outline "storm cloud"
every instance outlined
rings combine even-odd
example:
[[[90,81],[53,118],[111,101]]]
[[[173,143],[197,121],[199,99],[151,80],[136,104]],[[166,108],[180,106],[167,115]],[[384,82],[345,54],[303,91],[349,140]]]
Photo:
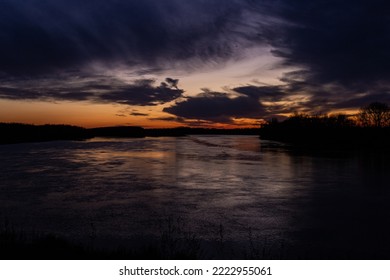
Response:
[[[0,4],[0,72],[13,75],[48,73],[65,69],[76,69],[95,62],[110,64],[124,64],[129,66],[146,65],[150,67],[158,67],[174,61],[187,61],[191,59],[207,61],[227,58],[235,54],[241,46],[252,44],[257,40],[257,31],[252,28],[250,22],[245,17],[244,12],[249,10],[251,1],[239,0],[226,1],[214,0],[198,0],[186,1],[172,0],[158,1],[154,0],[104,1],[100,0],[94,1],[63,0],[51,1],[25,0],[2,0]]]
[[[355,109],[374,101],[388,102],[390,93],[390,23],[389,4],[383,0],[310,1],[230,0],[196,0],[92,1],[64,0],[50,1],[28,0],[2,0],[0,6],[0,98],[19,100],[51,100],[91,101],[102,103],[116,103],[128,105],[157,105],[177,100],[174,105],[166,107],[164,111],[180,118],[228,122],[235,118],[258,118],[300,110],[308,112],[330,112],[335,109]],[[272,67],[283,69],[279,85],[255,85],[231,86],[226,90],[205,91],[197,96],[188,96],[182,100],[184,90],[178,88],[178,80],[169,77],[162,83],[143,76],[148,74],[167,73],[172,70],[201,71],[203,65],[222,63],[238,59],[247,49],[266,46],[280,62]],[[140,76],[132,81],[107,75],[103,69],[131,69]],[[209,87],[205,84],[198,87]]]
[[[78,101],[86,101],[100,103],[107,103],[129,105],[148,106],[152,106],[172,101],[182,96],[184,91],[178,88],[178,79],[167,78],[159,84],[153,79],[141,79],[128,83],[110,78],[104,77],[94,77],[90,80],[81,77],[79,81],[72,77],[61,81],[58,80],[55,86],[52,79],[47,80],[43,79],[37,81],[35,79],[3,81],[3,85],[0,86],[0,98],[15,100],[26,100],[53,101],[57,100]]]
[[[277,87],[266,87],[246,86],[235,89],[235,93],[215,92],[203,88],[203,92],[194,97],[188,97],[183,101],[177,102],[172,106],[164,108],[163,111],[182,118],[209,121],[213,121],[223,123],[233,123],[233,119],[238,118],[246,118],[259,119],[264,117],[268,114],[265,107],[261,104],[260,100],[272,100],[276,96],[284,94],[279,91]]]
[[[369,1],[365,0],[329,1],[285,1],[276,2],[269,10],[274,16],[284,20],[268,31],[269,42],[272,46],[274,55],[283,58],[283,65],[297,67],[302,69],[289,77],[294,79],[303,80],[313,86],[320,86],[324,84],[337,84],[359,92],[370,90],[384,84],[389,85],[390,53],[390,25],[389,2],[377,0]]]

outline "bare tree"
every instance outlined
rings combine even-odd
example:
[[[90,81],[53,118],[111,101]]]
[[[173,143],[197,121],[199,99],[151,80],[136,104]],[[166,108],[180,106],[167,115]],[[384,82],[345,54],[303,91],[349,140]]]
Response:
[[[358,115],[358,119],[362,126],[369,127],[376,127],[378,128],[390,126],[390,108],[386,103],[374,102],[360,109],[360,111]]]

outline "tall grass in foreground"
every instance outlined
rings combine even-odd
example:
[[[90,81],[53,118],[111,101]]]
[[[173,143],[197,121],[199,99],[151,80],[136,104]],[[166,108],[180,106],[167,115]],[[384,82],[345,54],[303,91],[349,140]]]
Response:
[[[215,237],[207,241],[197,234],[188,229],[184,219],[169,217],[161,221],[160,230],[154,238],[129,236],[128,240],[121,240],[121,246],[113,247],[103,247],[98,245],[99,236],[95,233],[87,237],[90,242],[72,240],[64,236],[49,233],[29,232],[22,230],[16,230],[7,220],[0,225],[0,259],[267,259],[284,258],[278,242],[270,242],[265,238],[254,235],[249,228],[246,242],[238,244],[226,238],[225,227],[220,223],[215,229]]]

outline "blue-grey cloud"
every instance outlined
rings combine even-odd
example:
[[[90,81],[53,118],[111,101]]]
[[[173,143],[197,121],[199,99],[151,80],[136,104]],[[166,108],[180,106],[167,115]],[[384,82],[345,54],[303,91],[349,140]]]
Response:
[[[29,0],[1,0],[0,5],[0,72],[15,75],[48,73],[65,69],[77,69],[82,66],[96,61],[109,64],[122,63],[130,66],[145,65],[157,67],[173,60],[186,61],[193,58],[203,60],[216,60],[229,57],[236,53],[238,48],[257,40],[257,32],[248,25],[249,20],[242,14],[251,7],[250,1],[244,0],[223,1],[219,0],[193,0],[189,1],[169,0],[160,1],[156,0],[121,0],[102,0],[90,1],[68,0],[47,1]]]
[[[173,105],[164,109],[163,111],[182,118],[219,122],[224,123],[231,123],[234,118],[259,118],[265,114],[265,110],[259,101],[258,96],[248,95],[232,96],[227,93],[221,92],[215,92],[204,89],[203,92],[194,97],[187,97],[187,99],[183,101],[177,102]]]
[[[152,106],[169,102],[181,97],[184,91],[177,87],[178,79],[173,83],[171,78],[167,78],[166,82],[162,82],[159,86],[155,86],[155,81],[151,79],[143,79],[135,81],[133,84],[121,86],[116,89],[112,89],[107,93],[98,95],[97,100],[100,101],[118,103],[126,105]]]
[[[284,87],[280,86],[263,86],[247,85],[245,86],[237,87],[233,89],[233,91],[241,94],[244,95],[249,98],[255,99],[260,99],[264,101],[277,101],[286,96]]]
[[[80,81],[76,81],[71,78],[68,80],[57,81],[53,86],[53,80],[38,80],[33,79],[23,80],[15,79],[4,82],[0,87],[0,98],[15,100],[54,100],[83,101],[129,105],[148,106],[152,106],[172,101],[182,96],[184,91],[178,87],[178,80],[169,78],[159,84],[154,79],[141,79],[128,83],[110,78],[104,77],[95,77],[91,80],[85,80],[83,77]]]
[[[388,1],[378,0],[314,1],[307,0],[299,1],[293,1],[281,0],[270,6],[269,11],[276,17],[283,20],[267,31],[270,44],[274,47],[273,53],[277,56],[283,58],[284,65],[299,67],[303,69],[296,78],[301,79],[315,86],[320,86],[324,84],[337,84],[358,92],[371,90],[381,84],[389,85],[390,53],[390,17],[388,11],[389,5]]]
[[[159,84],[147,79],[128,84],[111,77],[100,77],[85,67],[97,64],[112,68],[119,64],[138,69],[140,74],[170,69],[174,62],[186,69],[197,63],[204,64],[226,60],[239,55],[246,48],[265,44],[271,47],[273,54],[281,59],[280,67],[292,67],[298,70],[287,72],[281,79],[283,86],[243,86],[232,89],[237,95],[234,99],[226,93],[205,93],[177,103],[164,110],[179,117],[229,121],[233,117],[249,117],[258,118],[259,114],[284,113],[290,110],[307,110],[327,112],[333,109],[356,108],[372,101],[388,101],[390,91],[390,26],[389,3],[384,0],[349,0],[341,1],[305,0],[299,1],[277,0],[192,0],[188,1],[176,0],[105,0],[88,1],[72,0],[1,0],[0,5],[0,98],[15,99],[52,99],[119,103],[133,105],[157,105],[174,100],[182,95],[183,91],[178,88],[177,80],[169,79]],[[279,104],[266,108],[260,101],[277,102],[297,94],[306,95],[306,99],[289,108]],[[76,83],[63,84],[63,73],[71,73]]]

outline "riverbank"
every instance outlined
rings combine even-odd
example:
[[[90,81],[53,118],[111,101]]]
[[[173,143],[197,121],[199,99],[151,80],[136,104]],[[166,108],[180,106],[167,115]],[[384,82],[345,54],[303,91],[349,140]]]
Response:
[[[0,144],[10,144],[30,142],[40,142],[64,140],[74,140],[78,141],[90,139],[96,137],[129,138],[160,137],[180,137],[190,135],[258,135],[258,129],[222,129],[200,128],[191,128],[187,127],[152,129],[146,129],[136,126],[122,126],[108,127],[90,128],[88,129],[81,127],[69,125],[37,125],[14,123],[0,123]]]
[[[62,258],[66,251],[57,239],[65,240],[65,247],[78,251],[114,253],[120,248],[137,256],[147,255],[153,258],[174,258],[176,249],[201,246],[195,258],[266,259],[278,258],[293,259],[368,259],[387,258],[390,246],[388,221],[390,191],[388,187],[390,159],[386,153],[351,153],[319,156],[291,152],[286,146],[277,142],[259,140],[256,136],[194,136],[184,137],[117,139],[100,138],[95,141],[67,141],[1,146],[0,179],[0,225],[9,221],[8,232],[12,233],[4,243],[11,244],[4,259],[19,251],[18,257],[46,258],[38,253],[40,244],[49,244],[45,256]],[[55,236],[47,241],[44,236]],[[57,245],[58,250],[49,251]]]
[[[260,138],[264,140],[268,140],[277,141],[289,144],[294,148],[310,150],[335,150],[339,149],[346,150],[390,150],[390,127],[359,126],[345,118],[333,117],[299,116],[293,116],[281,122],[275,121],[270,122],[262,126],[259,130]]]

